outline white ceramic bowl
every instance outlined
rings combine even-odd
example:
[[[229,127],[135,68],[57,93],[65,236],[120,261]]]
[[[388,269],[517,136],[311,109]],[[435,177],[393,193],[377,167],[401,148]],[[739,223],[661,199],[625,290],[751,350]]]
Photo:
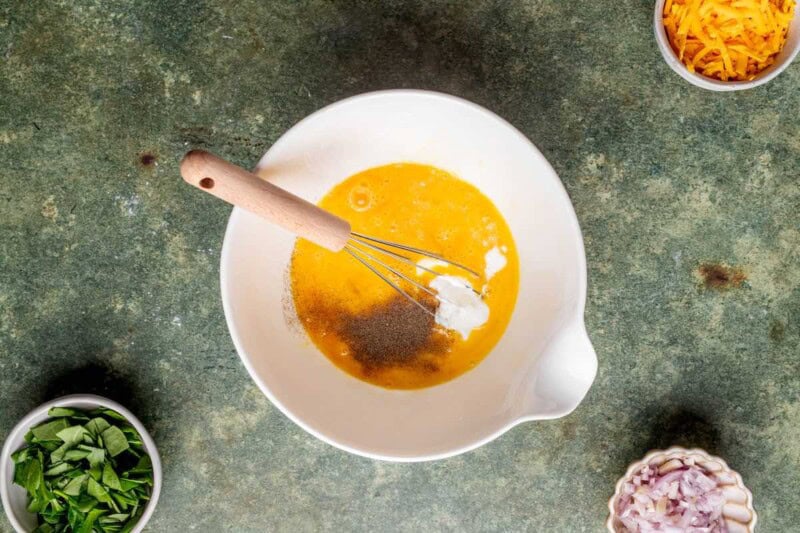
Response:
[[[624,483],[630,480],[645,465],[661,465],[673,459],[681,459],[692,458],[695,463],[714,473],[723,490],[726,499],[726,503],[723,508],[723,514],[729,533],[753,533],[757,520],[757,516],[753,506],[753,498],[751,493],[744,484],[740,475],[729,467],[725,461],[700,449],[687,449],[680,447],[672,447],[666,450],[654,450],[650,452],[642,459],[631,464],[624,475],[617,482],[615,492],[608,502],[609,514],[606,524],[609,533],[618,533],[624,531],[624,527],[616,516],[617,503],[622,493]]]
[[[759,74],[755,79],[748,81],[730,81],[726,82],[709,78],[700,74],[690,72],[680,60],[671,47],[663,22],[663,11],[666,0],[656,0],[654,16],[654,31],[659,50],[667,64],[678,74],[690,83],[705,89],[715,91],[733,91],[749,89],[766,83],[785,70],[800,51],[800,17],[796,9],[795,15],[788,32],[786,43],[773,64]]]
[[[49,419],[48,412],[53,407],[68,407],[89,410],[101,407],[112,409],[125,417],[141,436],[144,447],[152,461],[154,481],[150,500],[145,508],[140,520],[131,533],[141,532],[153,513],[157,504],[162,484],[162,474],[160,458],[154,442],[141,422],[129,411],[119,404],[109,399],[94,395],[70,395],[53,400],[41,405],[24,417],[12,430],[5,442],[0,457],[0,494],[5,512],[10,522],[18,533],[28,533],[35,529],[37,523],[35,515],[27,512],[27,492],[21,487],[13,484],[14,465],[10,455],[25,445],[24,437],[30,428]]]
[[[578,406],[595,377],[597,361],[583,323],[586,288],[586,267],[581,233],[571,203],[558,177],[540,152],[517,130],[489,111],[459,98],[423,91],[386,91],[357,96],[326,107],[297,124],[280,139],[261,160],[256,170],[261,176],[311,201],[318,201],[331,187],[360,170],[399,161],[421,162],[446,169],[482,190],[495,204],[510,226],[520,255],[520,291],[511,321],[502,339],[480,365],[460,377],[439,386],[413,391],[388,390],[362,382],[338,369],[309,342],[303,332],[287,326],[286,313],[292,314],[287,275],[294,237],[244,210],[234,209],[226,232],[221,261],[221,288],[225,314],[235,346],[251,376],[269,399],[302,428],[332,445],[363,456],[396,461],[432,460],[457,454],[487,443],[521,421],[562,417]]]

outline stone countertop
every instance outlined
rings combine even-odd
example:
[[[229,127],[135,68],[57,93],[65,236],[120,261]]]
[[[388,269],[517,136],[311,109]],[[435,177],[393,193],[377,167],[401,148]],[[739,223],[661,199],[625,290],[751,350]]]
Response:
[[[762,532],[800,531],[796,489],[800,484],[800,125],[800,63],[760,89],[729,94],[707,92],[688,85],[663,63],[652,34],[652,0],[361,1],[65,0],[44,3],[11,0],[0,9],[0,438],[28,411],[50,397],[72,392],[97,392],[122,401],[151,429],[164,461],[165,485],[150,531],[199,531],[602,531],[615,481],[629,464],[653,447],[699,446],[726,459],[753,491]],[[579,410],[561,420],[523,424],[475,452],[429,464],[397,465],[361,459],[322,443],[295,426],[263,397],[240,364],[224,323],[218,283],[218,254],[230,208],[181,184],[177,162],[189,147],[205,148],[250,167],[283,132],[310,112],[341,98],[370,90],[402,87],[441,90],[478,102],[509,120],[533,141],[555,167],[572,198],[585,235],[590,285],[585,319],[600,360],[598,378]],[[11,530],[2,516],[0,530]]]

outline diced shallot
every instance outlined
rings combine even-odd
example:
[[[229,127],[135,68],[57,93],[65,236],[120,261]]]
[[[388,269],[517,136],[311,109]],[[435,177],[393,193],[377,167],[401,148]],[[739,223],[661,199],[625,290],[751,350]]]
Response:
[[[725,501],[722,489],[713,474],[692,462],[683,462],[677,469],[672,464],[665,474],[659,474],[659,467],[652,465],[643,466],[623,487],[622,493],[617,503],[617,516],[624,527],[622,531],[632,533],[727,533],[728,531],[722,512]]]

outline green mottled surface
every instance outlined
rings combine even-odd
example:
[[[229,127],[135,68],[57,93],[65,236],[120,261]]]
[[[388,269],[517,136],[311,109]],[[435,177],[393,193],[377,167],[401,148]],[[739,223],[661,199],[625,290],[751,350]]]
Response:
[[[762,532],[800,532],[800,361],[800,120],[800,65],[796,64],[764,88],[733,94],[710,93],[690,86],[666,67],[651,36],[652,1],[637,0],[384,1],[31,1],[0,1],[0,437],[39,402],[67,392],[99,392],[123,401],[151,428],[164,460],[165,486],[149,530],[171,532],[356,530],[601,531],[613,485],[625,466],[655,446],[698,445],[727,459],[754,492]],[[590,283],[586,319],[600,362],[597,381],[579,410],[563,420],[522,424],[478,451],[432,464],[394,465],[357,458],[319,442],[291,423],[258,392],[237,357],[225,327],[218,286],[219,251],[229,208],[181,184],[176,164],[187,147],[207,148],[249,167],[290,125],[327,103],[362,91],[399,87],[429,88],[460,95],[498,112],[533,140],[556,168],[571,195],[585,235]]]

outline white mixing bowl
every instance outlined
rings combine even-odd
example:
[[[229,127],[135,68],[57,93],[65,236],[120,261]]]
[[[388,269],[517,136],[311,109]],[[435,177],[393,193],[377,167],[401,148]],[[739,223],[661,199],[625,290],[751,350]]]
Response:
[[[583,323],[586,288],[586,267],[581,233],[572,205],[558,177],[540,152],[516,129],[486,109],[458,98],[424,91],[385,91],[353,97],[325,108],[300,122],[282,137],[261,160],[256,169],[261,176],[311,201],[317,201],[334,185],[360,170],[395,162],[418,162],[442,168],[479,188],[501,211],[514,235],[520,258],[520,291],[513,316],[503,338],[480,365],[460,377],[439,386],[413,391],[388,390],[362,382],[337,368],[309,342],[302,331],[287,325],[286,313],[290,313],[287,269],[295,239],[288,233],[241,209],[234,209],[226,232],[221,262],[221,285],[225,313],[234,344],[252,377],[269,399],[302,428],[332,445],[363,456],[396,461],[432,460],[454,455],[485,444],[521,421],[562,417],[575,409],[587,392],[596,374],[597,360]]]

